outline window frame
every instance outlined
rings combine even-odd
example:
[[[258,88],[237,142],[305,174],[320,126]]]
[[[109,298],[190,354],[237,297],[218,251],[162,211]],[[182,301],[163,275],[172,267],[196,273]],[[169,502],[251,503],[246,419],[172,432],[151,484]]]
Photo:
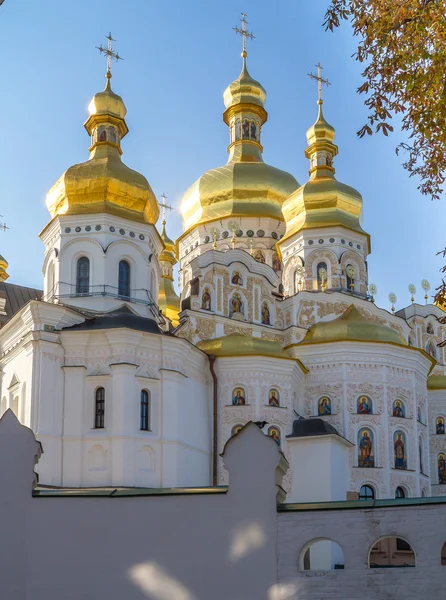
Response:
[[[151,431],[151,396],[149,390],[143,388],[140,392],[140,431]]]
[[[105,429],[105,387],[101,386],[95,389],[94,415],[94,429]]]
[[[77,259],[76,264],[76,296],[86,296],[90,294],[90,275],[91,265],[90,260],[88,256],[82,255]],[[83,265],[87,265],[87,274],[82,275],[82,271]]]
[[[118,266],[118,296],[121,298],[130,298],[131,286],[131,265],[129,261],[125,259],[120,259]],[[121,267],[125,267],[126,270],[125,274],[121,273]]]

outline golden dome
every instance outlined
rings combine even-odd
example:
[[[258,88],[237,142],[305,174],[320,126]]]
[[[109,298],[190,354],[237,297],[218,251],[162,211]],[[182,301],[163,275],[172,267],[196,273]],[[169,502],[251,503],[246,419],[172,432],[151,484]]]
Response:
[[[243,335],[234,333],[226,336],[198,342],[197,346],[206,353],[220,357],[258,355],[262,355],[281,358],[290,358],[283,350],[281,344],[277,341],[266,340],[266,339]]]
[[[162,227],[161,238],[164,244],[164,248],[159,257],[159,261],[161,269],[161,277],[158,295],[158,307],[162,310],[163,314],[171,320],[173,325],[176,326],[180,323],[178,317],[180,310],[180,299],[175,290],[173,284],[173,267],[177,262],[175,247],[175,242],[168,237],[165,226],[167,221],[163,220]]]
[[[5,258],[1,255],[0,256],[0,281],[4,281],[9,278],[9,274],[6,271],[9,265]]]
[[[389,343],[407,346],[407,342],[393,328],[375,323],[365,318],[353,304],[339,317],[329,322],[320,322],[310,327],[302,343],[303,344],[311,344],[325,342],[351,341],[366,342],[374,342]]]
[[[366,235],[370,244],[369,236],[362,228],[361,224],[362,202],[362,196],[357,190],[336,180],[334,176],[333,158],[338,154],[338,148],[333,142],[335,135],[335,130],[325,119],[322,109],[322,100],[318,100],[318,116],[316,121],[309,129],[307,133],[308,146],[305,152],[306,157],[310,159],[310,179],[290,196],[283,204],[283,212],[287,227],[283,241],[302,230],[314,228],[340,226]]]
[[[253,104],[263,108],[266,100],[266,91],[260,83],[251,77],[247,69],[246,60],[246,56],[243,56],[243,65],[242,70],[238,78],[231,83],[225,90],[223,96],[225,106],[227,110],[232,107],[243,103],[246,104]]]
[[[103,212],[136,221],[155,224],[159,216],[159,207],[155,196],[146,178],[141,174],[129,168],[122,162],[120,141],[129,132],[125,120],[126,108],[121,98],[111,90],[110,81],[111,74],[107,72],[107,83],[104,91],[95,95],[89,105],[90,116],[84,125],[91,137],[90,157],[88,161],[70,167],[51,188],[47,195],[46,204],[51,216],[70,214],[87,214]]]
[[[267,113],[263,106],[266,98],[266,93],[261,84],[252,78],[246,69],[246,53],[243,57],[243,66],[240,76],[226,88],[224,95],[225,111],[223,115],[224,122],[228,125],[230,133],[229,157],[226,165],[207,171],[187,190],[182,199],[180,207],[185,232],[198,224],[228,217],[254,216],[259,217],[270,217],[283,220],[282,207],[283,201],[300,185],[291,174],[264,163],[262,156],[263,149],[260,142],[261,128],[267,119]]]
[[[446,388],[446,376],[444,375],[432,375],[428,377],[427,384],[427,388],[431,390],[445,390]]]

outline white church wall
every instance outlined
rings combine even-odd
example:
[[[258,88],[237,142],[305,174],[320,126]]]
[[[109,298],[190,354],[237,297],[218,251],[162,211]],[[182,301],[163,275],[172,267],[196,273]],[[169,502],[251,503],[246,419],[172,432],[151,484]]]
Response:
[[[319,436],[292,438],[287,439],[287,448],[291,473],[292,486],[287,495],[287,502],[293,503],[334,501],[345,500],[350,483],[350,452],[351,444],[335,435],[321,435]]]

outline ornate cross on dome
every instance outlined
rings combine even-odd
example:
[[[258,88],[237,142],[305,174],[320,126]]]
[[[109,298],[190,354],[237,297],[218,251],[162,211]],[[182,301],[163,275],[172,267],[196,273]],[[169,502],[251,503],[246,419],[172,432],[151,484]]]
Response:
[[[166,204],[166,202],[167,196],[163,193],[161,196],[162,201],[158,203],[162,210],[163,224],[166,224],[166,209],[171,211],[173,210],[172,206]]]
[[[105,36],[108,41],[106,48],[102,46],[102,43],[99,47],[95,47],[100,51],[101,54],[105,54],[107,58],[107,76],[111,76],[111,62],[114,58],[114,60],[118,61],[123,59],[118,53],[113,51],[112,42],[116,40],[112,39],[111,31],[108,36]]]
[[[322,101],[322,84],[326,85],[327,87],[332,84],[327,80],[329,79],[324,79],[321,75],[322,67],[320,63],[316,64],[318,65],[315,65],[318,71],[318,72],[317,76],[312,73],[308,73],[308,76],[312,79],[317,81],[318,83],[318,101]]]
[[[247,22],[245,18],[247,16],[245,13],[241,13],[242,17],[241,18],[241,29],[237,26],[233,28],[236,33],[242,36],[242,56],[245,57],[247,56],[246,46],[247,38],[255,39],[255,36],[250,32],[248,32],[246,28]]]

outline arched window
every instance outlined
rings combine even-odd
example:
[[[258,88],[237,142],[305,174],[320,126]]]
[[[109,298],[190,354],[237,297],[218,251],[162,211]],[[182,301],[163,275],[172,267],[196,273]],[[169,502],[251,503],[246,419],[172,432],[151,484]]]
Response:
[[[95,396],[95,411],[94,426],[96,429],[100,428],[104,428],[105,412],[105,390],[102,386],[96,389]]]
[[[54,263],[55,262],[51,261],[48,267],[47,274],[47,298],[51,298],[54,294],[55,274],[55,270]]]
[[[423,456],[423,442],[421,436],[419,439],[419,464],[420,472],[423,473],[424,473]]]
[[[140,430],[146,431],[150,431],[150,407],[149,392],[146,390],[142,390],[140,396]]]
[[[355,272],[355,268],[350,264],[348,264],[345,269],[346,279],[346,286],[349,291],[355,290],[354,289],[354,277],[353,273]]]
[[[297,294],[299,291],[299,284],[300,278],[299,273],[297,268],[294,272],[293,276],[294,290],[294,294]]]
[[[343,552],[340,546],[335,542],[329,539],[316,539],[305,545],[300,553],[299,564],[299,569],[303,571],[327,571],[340,569],[344,569],[345,560]]]
[[[371,549],[369,556],[369,568],[390,567],[415,567],[415,554],[410,544],[403,539],[395,537],[387,537],[378,541]]]
[[[367,484],[362,486],[361,486],[359,494],[359,500],[371,500],[375,499],[375,492],[373,487]]]
[[[316,269],[317,279],[318,290],[322,290],[323,287],[327,287],[327,278],[328,274],[327,265],[325,262],[319,262]]]
[[[395,496],[396,499],[401,498],[405,498],[406,496],[405,489],[400,486],[396,487]]]
[[[119,262],[118,275],[118,295],[124,297],[130,297],[130,264],[126,260],[122,260]]]
[[[90,271],[90,262],[88,258],[84,256],[79,258],[77,262],[76,285],[76,294],[81,295],[85,295],[89,293]]]

